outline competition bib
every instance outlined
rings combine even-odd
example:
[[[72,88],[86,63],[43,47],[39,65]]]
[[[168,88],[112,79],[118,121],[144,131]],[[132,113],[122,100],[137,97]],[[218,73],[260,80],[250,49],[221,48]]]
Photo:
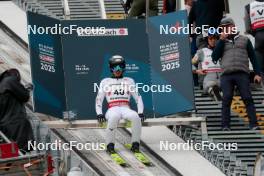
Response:
[[[108,101],[108,106],[109,108],[114,106],[129,105],[130,94],[129,91],[128,86],[127,84],[123,82],[124,83],[115,84],[111,85],[111,90],[107,92],[106,98],[107,96],[109,103]]]
[[[212,53],[213,51],[207,48],[205,48],[201,51],[203,51],[204,59],[202,63],[202,69],[206,71],[207,72],[220,72],[222,71],[220,67],[219,63],[215,64],[213,63],[212,59],[211,55],[212,57]]]
[[[250,4],[250,14],[251,24],[251,28],[254,30],[264,28],[264,2],[259,2],[255,1]]]

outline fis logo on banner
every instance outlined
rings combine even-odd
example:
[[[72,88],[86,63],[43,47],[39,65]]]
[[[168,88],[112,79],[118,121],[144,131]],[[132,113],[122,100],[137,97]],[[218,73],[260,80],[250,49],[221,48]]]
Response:
[[[42,44],[39,44],[38,47],[39,51],[40,67],[41,70],[54,73],[56,71],[55,67],[55,63],[54,48],[51,46],[46,45]]]
[[[127,36],[128,34],[128,28],[110,28],[108,29],[104,27],[99,27],[101,28],[95,27],[97,28],[91,27],[93,28],[78,28],[77,32],[78,36],[83,36],[87,37],[94,36]]]
[[[179,47],[177,42],[173,42],[175,43],[171,43],[160,45],[160,62],[161,60],[162,71],[167,71],[176,69],[180,68],[180,56]]]

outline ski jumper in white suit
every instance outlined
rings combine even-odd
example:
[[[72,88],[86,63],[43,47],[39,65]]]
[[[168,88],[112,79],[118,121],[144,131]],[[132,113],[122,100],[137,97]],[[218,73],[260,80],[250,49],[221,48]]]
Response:
[[[135,83],[133,79],[128,77],[121,78],[106,78],[101,81],[99,90],[96,99],[96,111],[97,115],[103,114],[102,109],[102,105],[105,97],[108,104],[108,109],[105,116],[108,121],[106,132],[106,140],[107,144],[114,143],[115,135],[116,130],[120,119],[126,119],[132,122],[132,142],[140,142],[141,128],[141,119],[138,114],[142,114],[144,107],[143,102],[141,97],[138,93],[135,88]],[[137,112],[129,108],[130,100],[131,95],[134,98],[137,105]]]

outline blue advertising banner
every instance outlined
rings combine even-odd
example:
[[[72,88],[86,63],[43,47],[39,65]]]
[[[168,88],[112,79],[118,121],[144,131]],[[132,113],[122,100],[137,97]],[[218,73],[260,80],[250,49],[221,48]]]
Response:
[[[108,77],[111,77],[108,61],[114,55],[119,55],[125,58],[126,62],[126,70],[124,76],[133,78],[136,83],[140,83],[150,85],[150,70],[148,50],[148,40],[145,31],[145,25],[144,21],[130,20],[93,20],[85,21],[63,21],[61,25],[66,26],[75,25],[81,27],[88,27],[92,29],[96,29],[103,27],[107,34],[96,34],[96,36],[89,34],[64,35],[62,36],[64,68],[65,72],[67,109],[77,114],[78,118],[83,119],[92,119],[96,117],[95,108],[95,100],[101,80]],[[149,117],[153,117],[152,102],[152,96],[151,92],[143,92],[139,90],[144,102],[145,112]],[[136,110],[135,102],[131,109]],[[104,112],[106,112],[106,103],[104,103]],[[138,42],[138,38],[140,38],[140,42]]]
[[[33,96],[34,106],[34,110],[37,112],[44,113],[58,117],[62,117],[62,113],[66,110],[65,93],[63,68],[62,51],[61,37],[57,34],[51,34],[45,33],[45,29],[49,27],[59,25],[61,21],[46,16],[33,13],[28,11],[27,14],[28,23],[29,43],[31,67],[31,73],[32,79],[34,86]]]
[[[151,68],[152,74],[151,78],[154,85],[167,85],[163,86],[167,90],[169,85],[170,91],[162,91],[153,93],[153,104],[155,112],[157,117],[173,114],[177,112],[181,112],[186,111],[193,109],[194,105],[194,98],[192,77],[191,58],[189,36],[188,34],[184,34],[182,30],[174,31],[180,27],[187,26],[187,11],[180,11],[176,13],[170,13],[164,16],[158,16],[149,18],[148,26],[148,30]]]
[[[95,104],[95,100],[101,80],[111,76],[108,61],[113,55],[120,55],[126,59],[126,70],[124,76],[133,78],[138,86],[138,90],[142,97],[144,104],[144,114],[149,118],[159,117],[193,109],[194,105],[190,51],[189,40],[188,35],[184,35],[160,34],[160,26],[173,25],[178,22],[186,22],[187,18],[185,12],[174,13],[157,17],[150,17],[148,25],[148,34],[146,34],[146,24],[144,20],[58,20],[28,12],[28,24],[31,26],[38,25],[42,27],[49,27],[49,33],[44,35],[29,33],[31,60],[31,66],[33,82],[35,86],[34,93],[34,101],[35,111],[56,116],[57,117],[63,117],[63,111],[72,112],[76,115],[78,119],[96,119]],[[60,34],[52,34],[50,29],[57,25]],[[132,99],[131,108],[136,110],[135,102]],[[104,103],[104,113],[107,111],[106,103]],[[43,61],[44,67],[41,66]]]

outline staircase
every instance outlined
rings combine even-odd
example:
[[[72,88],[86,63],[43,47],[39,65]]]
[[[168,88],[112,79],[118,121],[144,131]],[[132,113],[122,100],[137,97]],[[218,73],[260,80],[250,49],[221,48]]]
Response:
[[[235,97],[232,105],[231,131],[221,131],[221,104],[214,101],[209,97],[203,96],[202,91],[197,88],[195,90],[196,114],[198,116],[207,116],[208,141],[215,143],[237,143],[238,150],[232,151],[220,151],[207,149],[203,151],[199,151],[204,157],[210,161],[220,169],[227,175],[253,176],[253,171],[256,159],[256,156],[260,153],[264,153],[264,122],[263,124],[264,116],[264,106],[262,102],[264,98],[264,93],[262,89],[252,90],[252,92],[258,116],[258,122],[262,130],[256,131],[249,130],[248,121],[245,115],[245,109],[243,105],[239,105],[241,109],[235,109],[238,108],[234,106],[235,103],[239,103],[240,99],[239,97]],[[174,131],[179,135],[186,140],[193,140],[198,143],[202,142],[202,139],[200,131],[192,128],[181,127],[181,128]]]
[[[121,0],[104,0],[106,13],[108,19],[122,19],[126,18],[125,15],[125,13],[120,1]],[[159,14],[160,15],[162,14],[163,4],[163,0],[158,0],[158,4]]]
[[[13,0],[14,4],[15,3],[24,10],[26,11],[30,11],[34,12],[55,18],[60,19],[64,19],[64,9],[63,0]],[[84,19],[98,19],[102,18],[102,16],[100,0],[68,0],[69,7],[70,13],[70,19],[77,19],[75,20]],[[106,15],[108,19],[122,19],[126,18],[123,7],[122,6],[120,0],[102,0],[103,3],[104,1],[105,11]],[[163,4],[163,0],[158,0],[159,15],[163,14],[162,13]]]
[[[64,19],[64,6],[62,2],[62,0],[26,0],[28,1],[22,0],[13,0],[16,4],[24,10],[26,11],[30,11],[38,13],[44,15],[59,19]],[[101,10],[100,4],[98,0],[68,0],[69,7],[70,13],[70,19],[77,19],[75,20],[84,19],[100,19],[102,15]]]

